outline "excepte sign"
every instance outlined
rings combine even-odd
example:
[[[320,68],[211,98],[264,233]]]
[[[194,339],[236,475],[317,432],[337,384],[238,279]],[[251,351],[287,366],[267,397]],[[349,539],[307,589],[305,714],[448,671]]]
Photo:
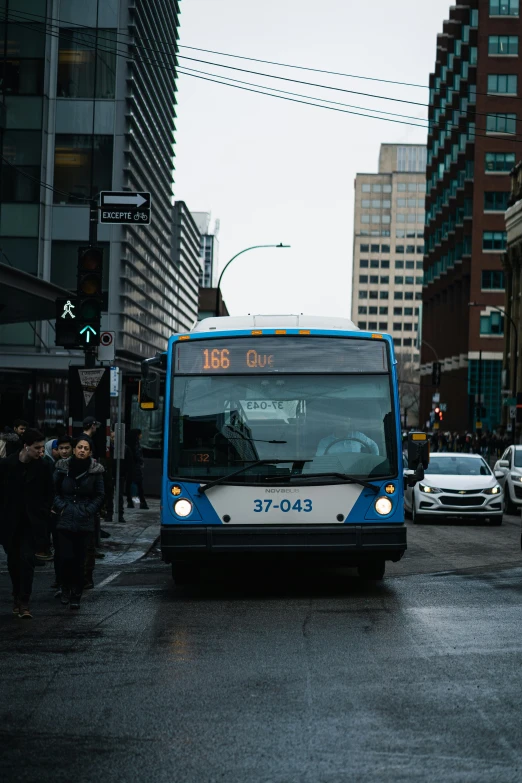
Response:
[[[128,191],[123,191],[119,192],[100,192],[100,207],[99,222],[103,224],[150,224],[151,204],[151,194],[147,192],[132,193]]]

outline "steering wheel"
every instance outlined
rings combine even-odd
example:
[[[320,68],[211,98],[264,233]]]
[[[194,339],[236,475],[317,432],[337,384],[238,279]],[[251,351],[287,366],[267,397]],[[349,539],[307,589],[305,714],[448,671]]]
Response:
[[[371,453],[370,448],[367,443],[356,437],[345,437],[336,439],[325,449],[324,454],[326,455],[333,446],[338,443],[348,441],[352,441],[360,443],[362,445],[364,453]]]

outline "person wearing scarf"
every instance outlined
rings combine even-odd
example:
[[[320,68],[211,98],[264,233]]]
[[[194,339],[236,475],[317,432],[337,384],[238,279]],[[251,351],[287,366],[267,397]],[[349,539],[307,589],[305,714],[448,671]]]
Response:
[[[104,468],[92,458],[92,444],[89,438],[82,436],[76,443],[71,458],[57,461],[54,477],[56,495],[53,508],[58,516],[56,526],[59,543],[59,571],[62,584],[61,602],[73,609],[79,609],[84,583],[84,566],[87,549],[95,531],[96,517],[100,510],[104,500],[104,483],[103,478]]]

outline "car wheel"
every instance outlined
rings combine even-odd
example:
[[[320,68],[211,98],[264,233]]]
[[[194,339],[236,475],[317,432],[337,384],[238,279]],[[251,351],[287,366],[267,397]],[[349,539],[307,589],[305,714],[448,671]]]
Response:
[[[490,525],[493,526],[498,526],[502,525],[503,521],[503,516],[501,513],[500,515],[496,515],[491,517],[490,520]]]
[[[411,518],[414,524],[419,524],[423,522],[424,521],[424,517],[420,516],[416,510],[415,503],[413,503],[412,506]]]
[[[505,512],[508,514],[516,514],[517,510],[516,506],[512,501],[510,493],[509,486],[506,481],[505,490]]]
[[[385,560],[376,560],[361,564],[358,568],[358,574],[361,579],[375,581],[379,581],[383,579],[385,572]]]

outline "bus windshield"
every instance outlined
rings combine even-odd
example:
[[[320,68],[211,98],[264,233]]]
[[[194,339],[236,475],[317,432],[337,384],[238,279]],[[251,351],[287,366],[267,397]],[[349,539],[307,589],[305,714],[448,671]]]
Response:
[[[288,464],[256,466],[233,479],[233,483],[253,483],[267,476],[282,477],[297,469],[302,475],[342,473],[361,478],[385,478],[397,475],[396,436],[392,408],[389,373],[357,375],[337,374],[212,375],[174,376],[169,465],[170,477],[212,480],[257,460],[289,460]]]

